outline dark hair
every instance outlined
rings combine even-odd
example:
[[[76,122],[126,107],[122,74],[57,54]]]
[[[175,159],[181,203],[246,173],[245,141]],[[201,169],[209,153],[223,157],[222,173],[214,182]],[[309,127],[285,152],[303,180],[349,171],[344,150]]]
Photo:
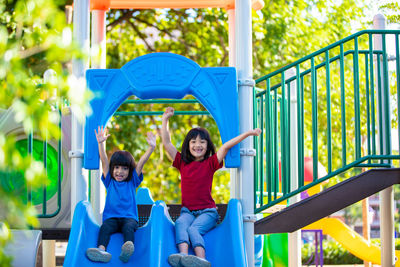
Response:
[[[134,168],[136,168],[136,164],[134,159],[131,153],[127,151],[121,150],[114,152],[111,157],[109,165],[110,176],[114,179],[113,175],[114,167],[117,165],[121,166],[125,166],[129,168],[129,172],[128,176],[125,181],[127,181],[131,180]]]
[[[182,159],[185,163],[189,163],[195,160],[189,149],[189,144],[190,140],[195,139],[196,139],[198,135],[202,139],[203,139],[207,141],[207,149],[203,160],[204,160],[211,156],[215,154],[215,147],[212,141],[209,133],[206,129],[198,127],[190,130],[187,134],[183,142],[181,151]]]

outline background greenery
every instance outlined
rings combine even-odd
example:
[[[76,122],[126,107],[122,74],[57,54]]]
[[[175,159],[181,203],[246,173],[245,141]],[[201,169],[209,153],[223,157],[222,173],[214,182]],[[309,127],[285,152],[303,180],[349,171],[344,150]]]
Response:
[[[72,81],[69,75],[71,58],[84,58],[71,39],[72,32],[65,19],[65,5],[72,2],[61,0],[0,0],[0,109],[7,109],[13,106],[17,112],[16,120],[22,123],[27,134],[33,131],[42,138],[55,139],[60,138],[58,123],[60,117],[57,109],[66,98],[71,105],[79,107],[81,114],[85,114],[88,97],[79,91],[84,81]],[[228,65],[228,28],[226,11],[222,9],[206,9],[176,10],[166,9],[162,10],[113,10],[107,13],[107,68],[119,68],[136,57],[153,52],[167,51],[183,55],[193,60],[203,67]],[[265,1],[265,6],[261,11],[253,12],[253,65],[256,78],[268,73],[346,36],[352,32],[352,23],[371,20],[365,18],[366,2],[359,0],[344,0],[339,2],[332,0]],[[149,130],[159,132],[160,116],[142,117],[114,117],[110,123],[111,137],[107,145],[108,152],[121,148],[131,150],[137,160],[146,147],[144,135]],[[10,258],[5,257],[3,247],[11,239],[9,228],[25,228],[29,226],[38,226],[35,210],[6,188],[0,187],[0,266],[8,266]],[[160,145],[145,167],[145,180],[143,185],[151,189],[155,199],[163,199],[169,202],[180,202],[178,173],[170,165]],[[21,155],[15,147],[15,136],[0,132],[0,172],[22,172],[29,187],[35,188],[46,182],[43,164],[28,156]],[[179,149],[185,133],[192,127],[198,125],[209,129],[216,146],[221,146],[217,128],[213,120],[206,116],[176,116],[171,119],[174,143]],[[227,172],[219,172],[215,180],[213,194],[217,202],[227,202],[229,195],[229,178]],[[165,110],[163,105],[133,105],[120,107],[125,110]],[[44,84],[42,78],[44,71],[51,67],[57,74],[51,82]],[[178,110],[200,110],[204,108],[199,105],[173,106]],[[384,8],[398,15],[398,4]],[[359,23],[361,28],[366,27],[365,23]]]
[[[345,249],[338,243],[335,240],[329,239],[327,240],[323,240],[323,263],[326,264],[361,264],[364,262],[352,254]],[[305,243],[302,247],[302,263],[305,264],[309,261],[310,257],[313,257],[311,263],[314,261],[315,245],[312,243]],[[400,239],[397,238],[395,241],[395,249],[398,250],[400,249]],[[380,246],[380,239],[372,239],[371,242],[375,245]]]
[[[119,68],[134,58],[152,52],[171,52],[186,56],[203,67],[218,66],[228,66],[228,35],[227,12],[222,9],[199,9],[181,10],[113,10],[107,14],[107,68]],[[310,53],[349,35],[352,31],[352,22],[365,20],[363,12],[367,6],[363,1],[346,0],[339,3],[335,1],[282,1],[266,1],[265,7],[261,11],[253,12],[253,59],[254,77],[259,77],[288,64]],[[107,144],[107,150],[111,152],[122,147],[134,153],[136,159],[145,148],[143,134],[150,130],[159,131],[161,125],[160,116],[147,116],[145,117],[114,117],[110,124],[110,132],[113,137]],[[180,201],[178,172],[170,167],[171,161],[163,160],[167,157],[160,146],[156,152],[159,156],[153,155],[144,168],[145,178],[143,185],[149,187],[155,199],[163,199],[168,202]],[[198,126],[208,128],[217,147],[221,144],[217,127],[212,118],[204,116],[174,116],[172,122],[173,143],[179,148],[186,133],[191,127]],[[229,197],[229,172],[218,172],[214,181],[213,196],[217,202],[227,203]],[[119,110],[142,110],[163,111],[166,105],[124,105]],[[194,106],[174,105],[176,110],[194,110],[203,109],[200,105]]]

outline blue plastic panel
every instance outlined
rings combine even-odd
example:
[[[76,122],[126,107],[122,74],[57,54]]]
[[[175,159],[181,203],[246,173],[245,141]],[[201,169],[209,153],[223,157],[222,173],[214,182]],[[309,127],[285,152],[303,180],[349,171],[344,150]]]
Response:
[[[99,169],[98,147],[94,131],[100,125],[106,125],[109,119],[118,108],[129,96],[134,95],[142,99],[152,99],[163,98],[180,99],[187,95],[192,95],[197,98],[213,117],[216,122],[220,132],[222,142],[224,143],[239,134],[238,97],[236,72],[235,68],[229,67],[203,68],[188,58],[170,53],[155,53],[139,57],[129,62],[120,69],[90,69],[86,71],[87,86],[93,92],[95,97],[90,103],[92,110],[92,115],[86,118],[84,142],[84,169]],[[238,144],[230,150],[225,159],[225,166],[231,168],[240,166],[240,149]]]
[[[110,263],[95,263],[87,259],[85,252],[87,248],[96,246],[97,237],[99,229],[99,225],[95,221],[90,203],[83,200],[77,204],[74,214],[72,224],[68,245],[64,262],[64,267],[87,266],[124,266],[169,267],[167,260],[168,256],[173,253],[177,253],[177,249],[175,245],[175,233],[174,224],[169,216],[167,206],[161,201],[156,201],[152,209],[149,221],[142,227],[137,230],[135,236],[135,251],[128,263],[123,263],[118,258],[123,241],[121,234],[113,234],[107,249],[112,255]],[[213,267],[247,267],[247,263],[243,235],[243,220],[240,202],[236,198],[229,201],[227,212],[223,222],[204,236],[207,254],[207,258],[211,263]]]

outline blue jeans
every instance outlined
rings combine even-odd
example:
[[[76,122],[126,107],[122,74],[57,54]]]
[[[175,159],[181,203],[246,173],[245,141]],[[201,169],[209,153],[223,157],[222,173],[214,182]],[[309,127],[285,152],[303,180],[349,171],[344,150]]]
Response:
[[[200,246],[205,248],[204,240],[203,235],[215,227],[218,221],[219,217],[217,210],[214,208],[209,208],[201,210],[191,211],[185,207],[182,207],[181,212],[179,218],[175,221],[176,241],[177,245],[186,242],[184,243],[190,244],[191,242],[193,248]]]

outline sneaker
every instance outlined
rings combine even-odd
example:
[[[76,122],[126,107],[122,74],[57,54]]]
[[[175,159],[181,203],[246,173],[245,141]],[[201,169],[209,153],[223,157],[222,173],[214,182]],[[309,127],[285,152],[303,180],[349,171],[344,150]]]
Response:
[[[211,267],[211,263],[208,261],[199,257],[192,255],[187,255],[183,257],[180,262],[184,267]]]
[[[126,241],[123,245],[121,249],[121,252],[119,258],[122,262],[128,262],[130,258],[134,251],[134,245],[132,241]]]
[[[88,248],[86,252],[87,257],[92,261],[97,262],[105,262],[105,263],[109,262],[111,258],[111,254],[101,249],[97,248]]]
[[[181,260],[186,254],[181,253],[177,253],[175,254],[171,254],[168,258],[168,263],[173,267],[182,267]]]

